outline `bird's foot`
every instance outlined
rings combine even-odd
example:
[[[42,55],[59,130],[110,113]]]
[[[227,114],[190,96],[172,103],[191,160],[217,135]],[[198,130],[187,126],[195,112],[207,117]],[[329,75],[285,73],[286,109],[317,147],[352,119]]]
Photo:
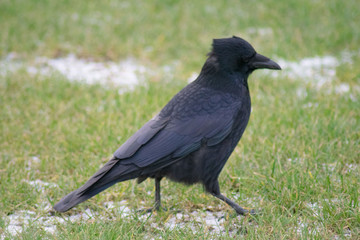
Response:
[[[237,211],[227,214],[226,214],[218,218],[220,219],[217,220],[226,219],[229,217],[232,218],[235,218],[239,216],[239,215],[244,216],[255,216],[260,214],[261,212],[257,210],[253,209],[243,209],[246,210],[241,212],[242,213],[235,212]]]
[[[251,209],[244,209],[242,207],[240,211],[237,211],[237,209],[234,210],[238,213],[237,214],[246,216],[250,215],[252,216],[259,215],[260,213],[260,211],[259,210]]]
[[[261,213],[261,209],[256,209],[258,210],[252,209],[249,210],[249,215],[253,216],[258,215],[262,214]]]

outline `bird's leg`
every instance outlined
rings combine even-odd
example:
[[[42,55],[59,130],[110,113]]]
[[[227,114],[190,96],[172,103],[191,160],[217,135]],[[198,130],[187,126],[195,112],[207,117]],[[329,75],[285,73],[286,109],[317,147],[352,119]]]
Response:
[[[155,202],[154,207],[143,210],[139,210],[138,212],[147,213],[155,211],[153,210],[157,211],[162,210],[167,210],[163,208],[161,208],[161,201],[160,186],[160,182],[162,178],[163,177],[156,177],[155,180]]]
[[[160,184],[161,178],[155,178],[155,202],[154,209],[159,210],[161,206],[161,199],[160,188]]]
[[[241,207],[236,203],[230,199],[225,196],[221,194],[219,184],[217,180],[210,186],[207,186],[207,190],[214,196],[219,199],[223,201],[233,208],[238,214],[243,215],[251,214],[255,214],[255,212],[254,210],[250,210],[250,211]]]
[[[241,207],[236,203],[234,202],[230,199],[226,197],[220,193],[218,194],[214,194],[212,195],[219,199],[223,201],[233,208],[237,213],[241,215],[253,214],[256,212],[252,209],[251,211],[245,209]]]

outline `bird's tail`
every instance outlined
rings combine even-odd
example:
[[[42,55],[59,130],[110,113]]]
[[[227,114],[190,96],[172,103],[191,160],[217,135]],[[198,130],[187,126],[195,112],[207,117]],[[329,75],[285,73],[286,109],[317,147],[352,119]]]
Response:
[[[78,189],[72,192],[63,198],[57,203],[54,205],[54,209],[59,212],[65,212],[72,208],[78,204],[92,197],[102,191],[106,189],[116,183],[119,182],[131,179],[136,178],[138,174],[137,173],[138,168],[132,164],[128,165],[123,165],[118,159],[114,157],[99,170],[82,186]]]

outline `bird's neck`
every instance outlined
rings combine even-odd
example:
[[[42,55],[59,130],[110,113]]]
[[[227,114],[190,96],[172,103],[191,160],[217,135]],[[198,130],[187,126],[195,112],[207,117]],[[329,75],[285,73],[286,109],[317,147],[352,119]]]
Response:
[[[196,81],[199,84],[205,87],[227,92],[236,92],[240,89],[244,88],[245,87],[248,91],[248,75],[241,74],[240,72],[235,72],[223,71],[220,70],[216,71],[202,71]]]

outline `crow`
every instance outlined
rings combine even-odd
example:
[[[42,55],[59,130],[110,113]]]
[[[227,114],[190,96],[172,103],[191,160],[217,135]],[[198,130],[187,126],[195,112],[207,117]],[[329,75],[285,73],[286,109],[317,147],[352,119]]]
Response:
[[[251,102],[248,83],[248,77],[255,69],[281,69],[277,63],[266,57],[257,53],[248,42],[241,38],[234,36],[230,38],[214,39],[212,45],[212,49],[197,79],[185,87],[171,99],[159,113],[149,121],[115,151],[112,158],[86,182],[83,186],[67,195],[54,205],[54,209],[59,212],[64,212],[115,184],[115,183],[137,178],[139,184],[147,178],[155,178],[155,204],[153,209],[159,210],[161,206],[160,193],[160,181],[165,177],[171,180],[189,185],[201,182],[207,192],[231,206],[239,214],[244,215],[250,212],[221,194],[218,179],[219,174],[242,136],[249,120],[251,109]]]

